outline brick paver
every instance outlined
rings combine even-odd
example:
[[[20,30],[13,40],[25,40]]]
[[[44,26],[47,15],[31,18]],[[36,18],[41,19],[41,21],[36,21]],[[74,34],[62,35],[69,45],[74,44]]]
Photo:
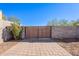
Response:
[[[64,49],[56,43],[54,42],[46,42],[48,43],[42,42],[43,43],[39,42],[40,43],[36,42],[30,42],[32,43],[24,42],[20,42],[14,46],[13,47],[9,49],[5,52],[2,54],[0,55],[3,55],[8,56],[6,55],[11,56],[71,56],[71,54],[69,53]]]

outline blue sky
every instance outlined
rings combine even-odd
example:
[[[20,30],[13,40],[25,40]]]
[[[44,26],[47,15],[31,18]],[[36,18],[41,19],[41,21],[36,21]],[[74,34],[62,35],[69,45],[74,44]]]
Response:
[[[4,15],[8,16],[6,17],[15,16],[20,19],[20,21],[22,25],[31,26],[39,26],[37,25],[42,26],[43,25],[47,25],[47,23],[48,21],[56,18],[59,19],[63,19],[72,20],[79,19],[79,4],[72,4],[64,3],[66,4],[58,3],[50,3],[52,4],[48,3],[50,4],[46,3],[25,3],[27,4],[19,3],[15,3],[17,4],[11,3],[7,4],[3,3],[4,4],[0,4],[0,10],[2,10]]]

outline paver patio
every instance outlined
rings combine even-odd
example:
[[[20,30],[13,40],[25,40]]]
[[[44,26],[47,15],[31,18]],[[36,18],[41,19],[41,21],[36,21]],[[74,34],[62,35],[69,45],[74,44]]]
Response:
[[[11,56],[71,56],[71,54],[69,53],[55,42],[41,42],[43,43],[39,42],[18,42],[17,44],[9,49],[5,52],[0,55]]]

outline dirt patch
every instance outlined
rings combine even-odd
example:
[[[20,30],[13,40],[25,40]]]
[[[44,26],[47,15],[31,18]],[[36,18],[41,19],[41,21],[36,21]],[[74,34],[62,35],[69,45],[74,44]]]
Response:
[[[74,56],[79,56],[79,42],[68,42],[70,43],[64,42],[57,42],[59,45],[65,49]]]
[[[1,54],[6,51],[18,43],[16,42],[3,42],[5,43],[1,43],[0,46],[0,54]]]

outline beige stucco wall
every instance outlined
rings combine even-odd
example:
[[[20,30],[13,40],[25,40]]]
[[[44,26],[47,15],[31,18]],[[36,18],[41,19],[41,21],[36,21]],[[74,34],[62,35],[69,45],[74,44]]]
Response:
[[[11,22],[10,21],[6,21],[2,19],[2,11],[0,11],[0,43],[3,42],[3,38],[2,37],[3,33],[3,29],[7,26],[10,26],[11,24]],[[6,35],[5,37],[7,37]]]
[[[10,26],[11,24],[11,22],[7,21],[0,20],[0,42],[3,42],[2,34],[3,36],[3,30],[6,31],[4,30],[6,26]],[[7,35],[4,37],[9,37]]]

